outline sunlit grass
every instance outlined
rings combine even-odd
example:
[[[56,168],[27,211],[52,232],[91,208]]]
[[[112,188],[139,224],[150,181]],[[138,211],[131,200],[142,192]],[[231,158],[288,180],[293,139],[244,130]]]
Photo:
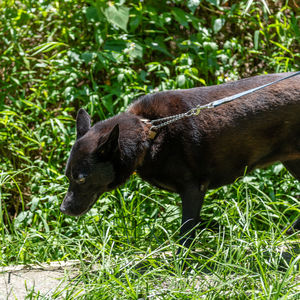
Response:
[[[13,221],[13,232],[2,235],[1,264],[13,263],[23,264],[76,259],[82,262],[76,279],[57,292],[57,298],[62,292],[70,298],[77,297],[97,299],[101,295],[108,298],[129,299],[152,297],[162,299],[203,297],[210,299],[233,297],[275,298],[287,296],[287,300],[299,296],[299,236],[284,236],[281,231],[289,221],[287,213],[291,208],[293,202],[287,202],[281,189],[282,183],[260,189],[256,184],[258,177],[274,171],[274,167],[263,172],[254,173],[251,178],[238,181],[233,185],[208,193],[203,210],[203,219],[212,218],[219,225],[200,229],[192,249],[177,255],[180,218],[177,196],[154,189],[135,177],[122,188],[101,198],[89,214],[78,219],[61,215],[57,208],[60,200],[54,199],[52,203],[39,203],[32,213],[33,217],[27,215],[23,220]],[[292,179],[282,168],[278,182],[288,182]]]

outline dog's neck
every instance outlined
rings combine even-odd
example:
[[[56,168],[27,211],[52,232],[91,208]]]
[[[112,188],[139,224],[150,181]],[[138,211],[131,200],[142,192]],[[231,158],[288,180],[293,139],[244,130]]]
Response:
[[[142,166],[146,155],[151,150],[151,146],[153,142],[153,141],[157,135],[157,132],[152,129],[152,124],[150,120],[144,118],[140,118],[139,120],[141,125],[143,129],[143,131],[140,136],[143,136],[142,141],[140,141],[140,144],[143,145],[143,151],[137,153],[136,167],[134,168],[136,169]]]
[[[154,137],[153,133],[151,131],[151,125],[150,121],[146,121],[142,118],[131,113],[125,112],[105,121],[111,123],[112,128],[117,122],[120,126],[119,145],[119,154],[120,156],[118,161],[115,165],[116,171],[119,175],[118,181],[113,183],[115,185],[119,185],[125,182],[135,170],[143,165],[144,159],[147,154],[150,150]]]

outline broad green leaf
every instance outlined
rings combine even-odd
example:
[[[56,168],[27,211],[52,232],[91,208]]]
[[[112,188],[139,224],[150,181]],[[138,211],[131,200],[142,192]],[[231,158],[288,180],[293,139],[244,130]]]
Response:
[[[99,20],[97,10],[95,7],[91,6],[92,7],[88,7],[86,10],[86,16],[87,20],[91,21],[92,22],[100,21]]]
[[[108,21],[112,24],[124,30],[125,31],[127,31],[127,25],[129,18],[129,14],[130,8],[124,6],[118,7],[118,8],[113,5],[111,5],[103,11]]]
[[[216,51],[218,49],[218,45],[214,42],[205,42],[204,41],[203,46],[206,51]]]
[[[299,43],[300,41],[300,31],[297,18],[294,17],[296,16],[291,16],[290,24],[294,31],[296,36],[295,36],[298,41]]]
[[[188,8],[190,9],[193,14],[194,14],[194,13],[196,9],[199,5],[201,1],[202,0],[188,0],[187,3]]]
[[[127,45],[126,41],[122,40],[109,40],[105,43],[104,48],[106,50],[114,51],[118,52],[122,52],[125,49]]]
[[[134,57],[132,58],[137,58],[142,59],[143,55],[143,47],[140,45],[136,43],[128,43],[128,52],[129,56]]]
[[[187,19],[188,21],[187,14],[187,13],[182,10],[178,8],[174,7],[172,10],[172,13],[177,21],[183,26],[186,28],[188,28],[188,24]]]
[[[154,50],[157,50],[171,57],[173,57],[169,52],[165,44],[162,40],[158,39],[154,41],[150,39],[146,39],[146,41],[145,41],[148,46]]]
[[[130,27],[130,31],[133,32],[134,32],[142,21],[142,14],[139,12],[137,12],[136,15],[132,16],[131,17],[129,25]]]
[[[95,56],[95,54],[91,52],[85,52],[81,54],[81,58],[84,62],[88,64],[88,63],[92,61]]]
[[[208,2],[215,6],[219,6],[220,4],[220,0],[207,0]]]
[[[182,88],[182,86],[183,88],[186,81],[185,75],[181,74],[182,75],[177,76],[177,80],[178,86]]]
[[[105,108],[112,114],[113,114],[113,104],[112,100],[111,95],[107,95],[103,97],[102,97],[101,101]]]
[[[213,26],[213,29],[215,33],[216,33],[221,30],[221,29],[225,23],[225,19],[221,18],[217,18],[219,19],[215,19]]]

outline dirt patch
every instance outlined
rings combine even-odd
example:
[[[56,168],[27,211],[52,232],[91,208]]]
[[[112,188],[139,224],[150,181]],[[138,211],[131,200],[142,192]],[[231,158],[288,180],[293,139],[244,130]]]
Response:
[[[30,295],[38,295],[44,297],[59,299],[64,299],[65,289],[73,284],[74,280],[79,273],[80,262],[75,260],[74,261],[45,263],[38,265],[22,265],[0,268],[0,300],[9,300],[16,299],[21,300]],[[78,295],[83,293],[78,286],[74,285],[78,290]]]

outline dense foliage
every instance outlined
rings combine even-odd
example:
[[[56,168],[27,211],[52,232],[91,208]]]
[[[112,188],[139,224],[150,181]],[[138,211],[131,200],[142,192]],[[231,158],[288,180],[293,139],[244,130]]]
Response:
[[[141,95],[161,90],[204,86],[264,73],[300,70],[300,28],[299,5],[294,1],[270,1],[267,7],[264,1],[205,0],[135,1],[32,0],[17,1],[5,0],[0,3],[0,226],[1,242],[0,265],[72,258],[89,259],[97,255],[113,257],[122,254],[126,262],[133,253],[156,248],[166,240],[175,242],[179,224],[179,199],[174,195],[154,189],[134,176],[130,182],[120,189],[103,197],[86,217],[77,220],[60,215],[58,209],[68,185],[63,174],[68,153],[75,137],[74,118],[79,107],[85,107],[96,121],[109,117],[125,109],[129,103]],[[224,281],[220,288],[208,283],[201,293],[237,293],[258,290],[258,295],[294,293],[295,274],[291,265],[277,274],[265,272],[263,268],[275,271],[282,268],[278,254],[267,260],[260,247],[275,249],[283,240],[280,231],[288,221],[287,216],[297,216],[297,191],[300,187],[280,164],[265,171],[258,171],[233,185],[210,192],[203,214],[208,221],[218,221],[221,225],[215,233],[204,231],[196,247],[207,251],[199,258],[200,272],[211,270],[217,274],[251,274],[247,288],[239,281],[231,291]],[[110,266],[110,280],[88,278],[102,290],[104,286],[109,299],[113,294],[109,284],[118,285],[124,296],[148,295],[144,280],[139,276],[140,285],[123,289],[121,282],[135,278],[128,270],[126,280],[116,275],[126,264],[118,267]],[[149,291],[153,291],[152,281],[147,276]],[[174,297],[180,296],[180,287],[175,287]],[[283,283],[286,278],[290,280],[291,289]],[[245,240],[243,249],[237,248],[241,240]],[[262,238],[256,239],[257,230]],[[103,266],[103,274],[109,271]],[[276,276],[278,285],[272,282]]]

